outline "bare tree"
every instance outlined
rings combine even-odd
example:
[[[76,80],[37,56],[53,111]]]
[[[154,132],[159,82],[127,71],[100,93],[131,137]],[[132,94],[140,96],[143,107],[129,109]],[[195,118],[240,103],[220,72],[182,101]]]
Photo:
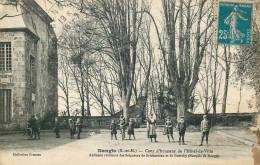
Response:
[[[212,34],[208,32],[213,22],[212,11],[212,3],[205,0],[198,0],[194,1],[188,0],[182,0],[178,1],[172,0],[162,0],[166,33],[167,35],[167,48],[162,47],[162,52],[167,68],[167,72],[169,76],[169,80],[173,89],[177,104],[177,117],[179,120],[180,116],[185,116],[190,102],[193,91],[199,79],[198,77],[199,73],[200,65],[205,52],[206,47],[210,40]]]
[[[204,59],[201,66],[201,73],[200,71],[201,78],[198,84],[199,84],[201,88],[198,90],[197,91],[199,92],[200,102],[201,103],[205,114],[208,114],[210,111],[212,104],[211,106],[212,101],[211,103],[212,98],[209,91],[210,91],[211,82],[210,81],[210,77],[212,60],[213,50],[211,46],[210,52],[207,52],[204,57]]]
[[[153,90],[150,87],[151,74],[152,64],[155,59],[154,54],[154,49],[152,44],[151,33],[151,19],[150,21],[148,17],[146,20],[146,24],[142,27],[142,33],[140,34],[140,38],[141,42],[139,42],[140,45],[138,50],[139,54],[139,56],[137,56],[138,70],[138,75],[134,78],[136,78],[136,80],[134,84],[134,91],[136,98],[136,104],[138,104],[139,99],[144,96],[144,105],[142,111],[142,117],[144,120],[146,115],[145,113],[148,95],[149,90]]]
[[[200,74],[200,78],[199,82],[196,87],[195,94],[199,101],[199,102],[196,103],[202,105],[205,114],[208,114],[213,108],[213,114],[216,114],[217,103],[218,104],[220,100],[219,97],[220,87],[222,83],[222,76],[223,70],[226,68],[223,68],[222,64],[219,63],[219,50],[219,46],[217,45],[209,45],[207,49],[208,50],[205,54],[204,58],[202,62]]]
[[[118,79],[114,70],[115,70],[113,64],[110,64],[109,61],[105,60],[105,55],[98,53],[98,57],[95,63],[96,64],[91,67],[91,70],[89,76],[90,76],[89,83],[89,92],[95,101],[95,103],[101,108],[98,111],[103,117],[105,114],[114,115],[116,111],[115,109],[115,105],[121,107],[119,106],[117,101],[118,96],[115,95],[115,93],[119,87],[118,83]]]
[[[256,92],[257,101],[257,105],[256,105],[259,109],[260,105],[260,77],[260,73],[259,69],[260,65],[259,61],[260,59],[260,55],[259,57],[260,51],[259,47],[260,41],[260,20],[259,13],[260,5],[260,1],[255,1],[254,6],[256,10],[255,11],[256,14],[254,14],[252,32],[252,44],[249,46],[243,46],[237,47],[238,52],[237,54],[238,60],[235,64],[238,73],[237,78],[241,81],[240,85],[248,85],[254,88]],[[238,105],[239,106],[240,102],[240,100]],[[239,107],[238,108],[238,113],[239,111]],[[240,88],[240,92],[241,94],[241,90]],[[241,96],[240,99],[241,101]]]
[[[76,89],[80,97],[81,103],[81,115],[85,117],[85,101],[87,104],[87,109],[86,115],[90,116],[91,115],[90,110],[90,101],[88,89],[89,77],[89,69],[94,62],[95,64],[95,60],[91,55],[95,53],[95,48],[94,50],[92,46],[94,41],[93,36],[95,30],[93,29],[95,25],[90,24],[89,21],[83,19],[81,20],[74,20],[74,21],[71,25],[71,29],[69,30],[67,29],[63,31],[62,36],[63,44],[59,46],[64,49],[68,52],[69,56],[70,57],[66,60],[69,60],[70,65],[68,65],[70,68],[70,73],[75,83]]]
[[[213,46],[215,47],[215,51],[214,64],[213,75],[211,71],[211,78],[213,82],[212,87],[211,85],[212,96],[213,94],[212,98],[213,114],[216,114],[217,108],[218,97],[220,88],[220,85],[222,81],[222,68],[219,74],[219,77],[217,71],[219,70],[218,68],[219,64],[218,57],[219,50],[218,52],[219,47],[217,44],[217,46]],[[217,85],[218,83],[219,81],[219,85]]]
[[[228,92],[230,73],[231,58],[230,47],[231,46],[228,46],[224,45],[224,50],[225,66],[225,81],[224,92],[223,96],[222,109],[222,113],[226,113],[226,104]]]
[[[136,64],[137,50],[137,45],[139,37],[140,32],[140,28],[142,24],[142,14],[138,15],[137,12],[139,8],[141,11],[144,6],[144,2],[142,1],[140,2],[136,0],[123,1],[105,0],[95,0],[88,3],[88,8],[90,15],[97,19],[105,35],[109,48],[111,51],[110,58],[113,62],[116,65],[120,84],[123,113],[128,122],[128,111],[132,94],[133,84],[134,79],[135,75]]]
[[[66,56],[67,54],[61,49],[59,50],[60,54],[59,58],[60,56],[59,62],[60,66],[59,66],[61,73],[61,78],[59,78],[58,83],[59,81],[59,86],[61,89],[64,95],[65,96],[59,95],[60,99],[61,98],[65,101],[66,105],[66,112],[69,117],[70,115],[70,107],[69,94],[70,88],[69,90],[70,85],[69,84],[70,76],[69,72],[70,74],[69,60],[67,56]]]

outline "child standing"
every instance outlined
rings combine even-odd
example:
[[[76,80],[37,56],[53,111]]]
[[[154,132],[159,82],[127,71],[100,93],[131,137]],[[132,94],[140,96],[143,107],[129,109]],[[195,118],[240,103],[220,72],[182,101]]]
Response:
[[[150,118],[148,118],[147,125],[148,136],[151,140],[151,143],[153,138],[154,138],[155,142],[159,142],[155,139],[157,138],[156,131],[156,121],[155,116],[154,118],[152,113]]]
[[[33,132],[34,132],[34,136],[35,136],[34,138],[35,140],[38,135],[38,140],[40,140],[40,130],[41,126],[40,128],[40,122],[37,116],[35,118],[35,126]]]
[[[208,146],[208,138],[210,127],[209,129],[210,125],[209,127],[209,121],[207,120],[207,116],[205,115],[203,115],[203,120],[201,122],[201,129],[202,135],[201,144],[198,146],[202,146],[203,144],[204,136],[206,136],[206,142]]]
[[[73,120],[71,119],[69,119],[69,124],[70,134],[70,138],[73,139],[74,139],[75,128],[75,124]]]
[[[77,118],[77,120],[75,124],[76,126],[76,131],[78,139],[80,139],[80,134],[82,131],[82,122],[80,118]]]
[[[182,115],[180,118],[180,121],[179,121],[177,126],[179,134],[179,145],[181,145],[181,139],[182,141],[182,145],[186,145],[184,141],[185,132],[186,130],[186,123],[184,122],[184,118]]]
[[[29,139],[33,139],[33,137],[32,137],[35,133],[35,139],[36,137],[35,129],[36,125],[36,120],[34,115],[31,115],[31,117],[27,123],[28,130],[30,130],[28,135],[30,136]]]
[[[58,119],[58,117],[56,117],[55,120],[55,125],[53,129],[55,134],[56,134],[56,138],[60,138],[60,134],[59,136],[60,131],[60,127]]]
[[[112,120],[110,125],[111,135],[111,140],[113,140],[113,135],[115,135],[115,140],[117,140],[117,135],[116,137],[117,131],[117,126],[114,120]]]
[[[173,133],[173,125],[170,117],[167,117],[166,120],[165,125],[165,129],[164,127],[165,131],[166,136],[167,134],[168,140],[170,143],[170,139],[169,134],[174,142]]]
[[[135,140],[134,129],[134,125],[135,127],[134,120],[132,117],[129,121],[128,131],[129,139],[130,140],[131,140],[131,136],[132,134]]]

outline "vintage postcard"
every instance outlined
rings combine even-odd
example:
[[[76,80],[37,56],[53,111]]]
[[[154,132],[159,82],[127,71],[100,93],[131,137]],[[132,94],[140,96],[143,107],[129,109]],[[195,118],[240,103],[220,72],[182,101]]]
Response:
[[[260,48],[260,0],[251,0],[0,0],[0,165],[59,165],[82,164],[97,165],[101,164],[110,165],[162,165],[260,165],[260,159]]]

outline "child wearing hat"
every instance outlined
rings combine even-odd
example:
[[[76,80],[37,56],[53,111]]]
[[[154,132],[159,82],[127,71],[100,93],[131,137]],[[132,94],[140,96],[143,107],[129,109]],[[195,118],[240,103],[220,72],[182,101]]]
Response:
[[[129,123],[128,130],[129,140],[131,140],[131,135],[133,135],[134,139],[136,139],[134,133],[134,125],[135,127],[134,119],[132,118],[130,118]]]
[[[173,133],[173,125],[170,117],[168,117],[166,119],[164,131],[165,129],[165,132],[166,136],[167,134],[168,140],[170,143],[170,139],[169,134],[174,142]]]
[[[201,122],[201,129],[202,135],[201,144],[198,146],[202,146],[203,144],[204,136],[206,136],[206,142],[208,146],[208,137],[210,128],[209,123],[209,121],[207,119],[207,115],[203,115],[203,120]]]
[[[186,128],[186,124],[184,120],[184,116],[181,116],[180,119],[180,121],[179,121],[177,126],[179,135],[179,145],[181,145],[181,139],[182,141],[182,145],[186,145],[184,141],[184,139]]]
[[[115,136],[115,140],[117,140],[117,135],[116,137],[117,131],[117,126],[114,120],[112,120],[110,125],[111,135],[111,140],[113,140],[113,134]]]

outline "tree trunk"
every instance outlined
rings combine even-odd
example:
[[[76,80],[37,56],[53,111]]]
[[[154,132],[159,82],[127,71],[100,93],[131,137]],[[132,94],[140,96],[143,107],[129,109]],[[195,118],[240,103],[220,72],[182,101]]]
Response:
[[[80,66],[79,65],[80,69],[81,85],[81,112],[82,116],[85,116],[85,104],[84,106],[85,101],[84,96],[85,96],[84,91],[84,80],[83,75],[82,60],[82,55],[81,57]]]
[[[189,101],[195,87],[199,79],[199,72],[202,61],[205,51],[206,47],[209,42],[210,36],[208,33],[209,27],[213,24],[212,16],[203,13],[203,9],[206,2],[205,0],[201,0],[197,1],[196,5],[198,6],[198,13],[191,19],[192,8],[191,1],[186,2],[182,1],[178,1],[178,5],[175,0],[162,0],[162,4],[164,13],[166,36],[167,45],[166,52],[162,44],[159,36],[159,41],[166,66],[168,75],[171,82],[174,94],[177,104],[177,120],[179,120],[181,116],[185,116],[187,110],[189,106]],[[201,26],[204,18],[208,20],[205,26]],[[196,29],[196,33],[190,33],[192,29]],[[194,42],[191,48],[190,41]],[[197,21],[192,21],[195,17]],[[179,31],[175,30],[179,28]],[[177,35],[179,37],[174,37]],[[175,44],[178,43],[178,46]],[[187,18],[186,20],[183,18]]]
[[[68,73],[64,73],[67,74],[65,76],[66,90],[66,107],[68,116],[70,117],[70,113],[69,102],[69,93],[68,80]]]
[[[179,121],[181,116],[186,117],[186,114],[185,116],[187,109],[187,103],[186,105],[187,101],[182,97],[178,97],[180,98],[176,98],[177,106],[177,121]]]
[[[90,116],[91,116],[90,105],[89,91],[89,85],[87,81],[86,85],[87,83],[87,89],[86,93],[87,91],[86,95],[87,101],[86,100],[87,104],[87,114],[85,115]]]
[[[129,117],[129,101],[126,101],[128,100],[124,97],[122,97],[123,111],[123,113],[126,123],[128,123]]]
[[[240,87],[239,92],[240,90],[240,95],[238,104],[238,108],[237,113],[241,112],[240,111],[240,107],[242,96],[242,86],[243,80],[241,77],[240,82]]]
[[[69,99],[67,98],[66,102],[67,114],[68,114],[68,116],[70,117]],[[67,97],[67,96],[66,96]]]
[[[225,57],[226,69],[225,84],[224,89],[223,101],[222,106],[222,113],[226,113],[226,103],[228,92],[229,81],[230,67],[230,49],[227,53],[227,49],[225,45],[224,47],[224,53]]]
[[[102,86],[102,80],[103,82],[102,74],[101,69],[102,71],[102,64],[101,62],[99,69],[99,76],[100,80],[99,85],[99,94],[100,100],[101,112],[101,116],[104,116],[105,115],[104,110],[104,103],[103,99]],[[100,55],[100,57],[100,62],[102,59]]]
[[[217,90],[217,72],[218,58],[218,54],[217,56],[218,51],[218,47],[216,48],[215,57],[214,71],[213,80],[213,101],[212,99],[213,103],[213,114],[216,114],[217,98],[217,94],[216,96]]]

